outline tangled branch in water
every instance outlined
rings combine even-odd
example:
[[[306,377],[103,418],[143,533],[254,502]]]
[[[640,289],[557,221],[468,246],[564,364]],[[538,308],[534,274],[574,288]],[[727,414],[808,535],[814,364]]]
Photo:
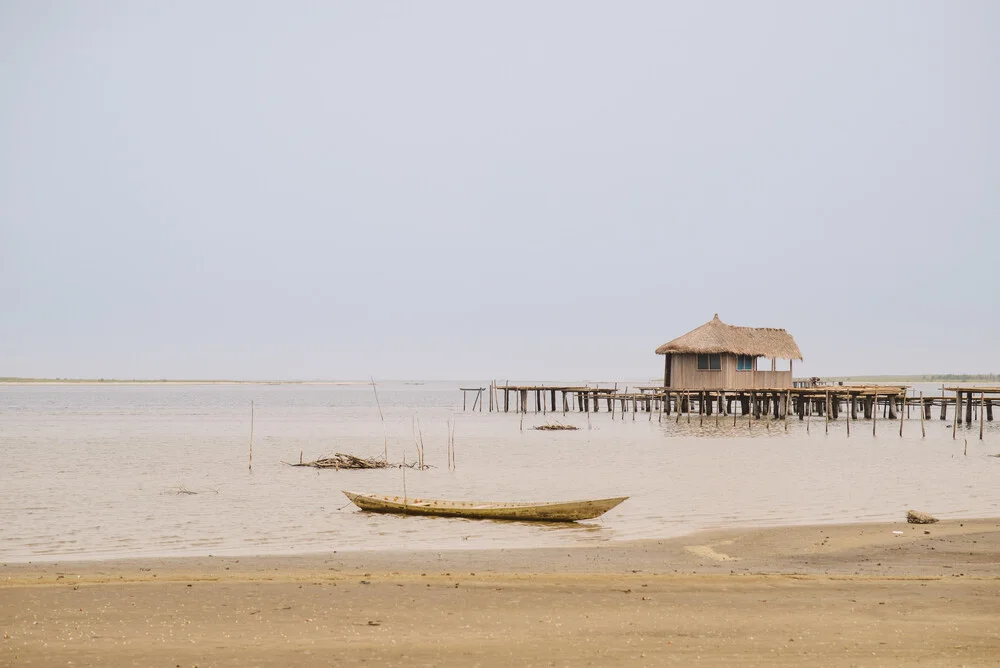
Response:
[[[418,463],[391,464],[383,458],[364,458],[342,453],[335,454],[312,461],[295,463],[281,462],[287,465],[295,467],[310,467],[320,469],[377,469],[394,468],[425,469],[431,467],[427,466],[420,467]]]
[[[552,424],[546,424],[533,427],[533,430],[550,431],[573,430],[578,430],[579,428],[575,426],[571,425],[567,425],[559,423]]]

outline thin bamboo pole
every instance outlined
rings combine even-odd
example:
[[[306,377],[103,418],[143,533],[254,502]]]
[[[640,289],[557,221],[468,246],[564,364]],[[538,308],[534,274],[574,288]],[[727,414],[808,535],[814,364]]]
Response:
[[[254,403],[252,399],[251,404],[251,423],[250,427],[249,450],[249,468],[252,472],[253,448],[254,417]]]
[[[381,424],[383,429],[384,443],[384,453],[383,458],[387,463],[387,433],[386,426],[383,414],[381,410],[379,399],[377,393],[376,384],[372,375],[371,381],[380,417]],[[465,397],[465,393],[463,390],[463,409],[464,411]]]

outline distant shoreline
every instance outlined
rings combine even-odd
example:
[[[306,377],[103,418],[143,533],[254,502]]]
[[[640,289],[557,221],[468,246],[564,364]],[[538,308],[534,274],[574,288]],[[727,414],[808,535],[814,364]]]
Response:
[[[0,377],[0,385],[208,385],[329,385],[344,386],[367,385],[372,382],[368,380],[244,380],[222,379],[128,379],[106,378],[48,378]],[[931,374],[819,376],[820,380],[828,382],[859,383],[910,383],[933,382],[991,382],[1000,383],[1000,374],[985,373],[983,374]],[[405,379],[394,379],[393,382],[412,382]],[[808,380],[805,378],[797,378],[794,380]]]
[[[901,382],[906,383],[929,382],[977,382],[981,381],[994,382],[1000,382],[1000,374],[925,374],[903,375],[866,375],[844,376],[824,376],[820,377],[822,381],[851,382]]]
[[[328,381],[268,380],[178,380],[164,379],[160,380],[96,379],[57,379],[35,378],[0,378],[0,385],[151,385],[339,385],[349,386],[358,385],[369,385],[372,381]]]

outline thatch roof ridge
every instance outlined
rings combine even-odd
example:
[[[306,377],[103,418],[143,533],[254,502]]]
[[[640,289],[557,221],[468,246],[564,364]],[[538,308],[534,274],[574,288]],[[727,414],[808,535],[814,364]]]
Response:
[[[697,328],[657,348],[656,354],[679,353],[728,353],[802,360],[802,355],[794,339],[786,330],[777,328],[760,328],[735,326],[726,324],[716,314],[712,320]]]

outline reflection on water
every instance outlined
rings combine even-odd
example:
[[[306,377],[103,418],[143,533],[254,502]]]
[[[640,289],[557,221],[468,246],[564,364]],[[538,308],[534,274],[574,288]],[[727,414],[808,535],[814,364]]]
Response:
[[[391,460],[416,460],[414,427],[418,420],[429,470],[405,472],[408,495],[434,498],[490,500],[569,500],[626,495],[632,498],[597,520],[574,524],[543,524],[367,514],[347,502],[340,489],[400,495],[404,484],[402,470],[341,471],[294,468],[279,463],[340,452],[372,457],[383,454],[383,431],[370,387],[319,385],[0,386],[0,509],[0,559],[7,561],[115,556],[280,553],[367,549],[519,547],[563,545],[673,536],[708,527],[901,519],[911,506],[943,516],[1000,516],[1000,458],[1000,423],[987,424],[984,442],[978,439],[979,423],[952,440],[951,421],[929,420],[923,440],[916,411],[899,438],[897,421],[879,420],[874,438],[871,422],[857,422],[848,438],[843,418],[827,427],[823,418],[784,423],[725,417],[672,416],[595,413],[590,418],[575,412],[555,419],[580,427],[580,431],[540,432],[529,428],[549,421],[549,416],[527,414],[522,428],[515,414],[462,413],[458,383],[397,384],[379,386]],[[447,471],[447,420],[456,419],[456,471]],[[249,401],[256,406],[253,471],[248,471]]]

